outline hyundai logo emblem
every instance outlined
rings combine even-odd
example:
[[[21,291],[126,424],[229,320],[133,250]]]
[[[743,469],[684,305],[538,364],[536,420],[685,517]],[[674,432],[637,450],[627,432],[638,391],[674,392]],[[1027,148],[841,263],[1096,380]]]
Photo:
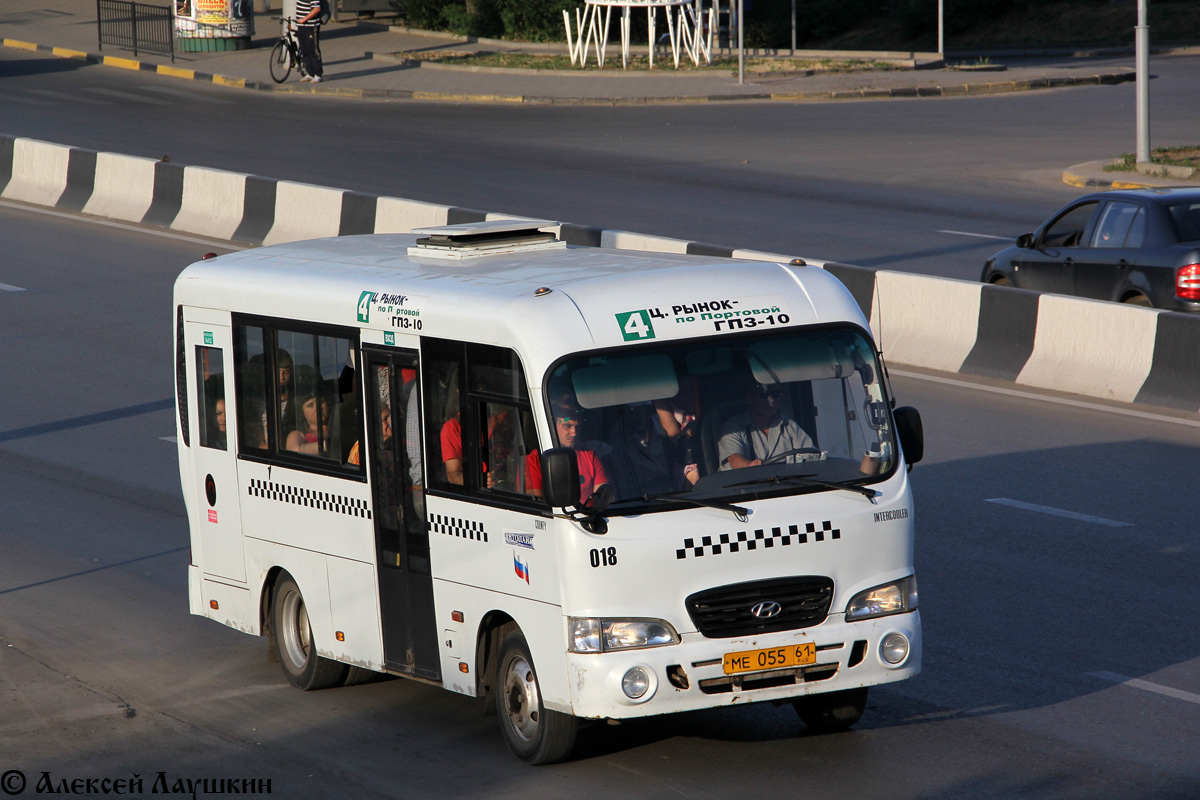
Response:
[[[777,601],[761,601],[751,608],[751,613],[757,618],[771,618],[776,616],[782,612],[782,606]]]

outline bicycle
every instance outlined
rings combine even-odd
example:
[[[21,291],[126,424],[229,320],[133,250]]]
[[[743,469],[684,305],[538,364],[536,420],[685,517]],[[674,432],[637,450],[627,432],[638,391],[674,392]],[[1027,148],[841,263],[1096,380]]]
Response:
[[[283,25],[283,31],[279,40],[274,46],[270,55],[270,73],[275,83],[283,83],[288,77],[293,68],[298,70],[302,76],[307,76],[300,51],[295,29],[293,17],[280,18]],[[315,40],[318,54],[320,54],[319,40]]]

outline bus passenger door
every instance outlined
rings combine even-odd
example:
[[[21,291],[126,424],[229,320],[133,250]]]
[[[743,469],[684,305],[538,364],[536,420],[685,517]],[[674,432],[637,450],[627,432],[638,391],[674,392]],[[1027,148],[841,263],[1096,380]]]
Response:
[[[365,349],[370,476],[372,482],[384,653],[386,668],[430,679],[440,679],[438,640],[435,620],[428,530],[424,512],[419,380],[418,359],[416,351]]]
[[[193,530],[199,530],[201,551],[198,563],[203,573],[240,582],[246,581],[246,569],[240,520],[240,495],[237,479],[236,446],[236,410],[233,398],[233,358],[229,326],[200,322],[186,322],[185,329],[187,352],[189,414],[192,420],[191,451],[194,462],[196,483]]]

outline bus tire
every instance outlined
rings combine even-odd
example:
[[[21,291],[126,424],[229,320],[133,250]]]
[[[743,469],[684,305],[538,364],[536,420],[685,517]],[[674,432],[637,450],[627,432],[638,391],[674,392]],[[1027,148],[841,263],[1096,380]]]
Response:
[[[866,707],[868,687],[858,688],[812,695],[795,699],[791,702],[797,714],[810,730],[820,733],[841,731],[849,728],[859,721]]]
[[[294,686],[305,691],[322,689],[340,685],[346,677],[346,665],[317,655],[303,596],[294,580],[288,573],[282,573],[276,583],[273,604],[273,617],[274,637],[280,664],[287,679]]]
[[[495,683],[496,704],[501,732],[509,749],[519,760],[532,765],[555,763],[568,758],[575,744],[578,722],[576,717],[547,709],[543,705],[536,673],[525,636],[518,630],[508,634],[501,644]]]
[[[361,667],[350,665],[348,668],[345,676],[342,682],[342,686],[353,686],[376,682],[383,679],[385,675],[376,671]]]

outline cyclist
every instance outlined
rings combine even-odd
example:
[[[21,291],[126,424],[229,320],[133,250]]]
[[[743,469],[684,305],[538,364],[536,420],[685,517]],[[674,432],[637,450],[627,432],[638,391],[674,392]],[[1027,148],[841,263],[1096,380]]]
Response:
[[[317,43],[318,30],[321,24],[321,0],[296,0],[297,36],[305,73],[301,80],[307,82],[317,83],[322,81],[323,67]]]

